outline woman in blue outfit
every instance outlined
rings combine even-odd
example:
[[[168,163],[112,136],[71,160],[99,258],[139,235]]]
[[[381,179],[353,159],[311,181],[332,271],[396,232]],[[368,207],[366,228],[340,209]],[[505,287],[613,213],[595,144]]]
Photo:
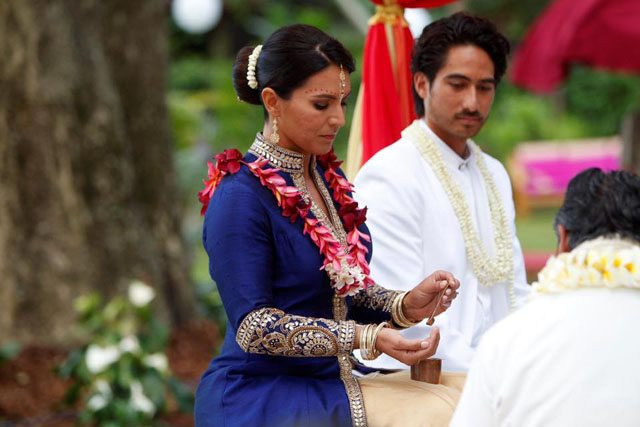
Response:
[[[348,75],[355,69],[352,57],[340,43],[312,26],[294,25],[278,29],[262,46],[244,47],[238,54],[232,75],[239,100],[264,107],[265,125],[246,155],[230,149],[217,156],[217,165],[209,164],[209,179],[200,195],[205,214],[203,242],[210,259],[210,274],[217,284],[229,320],[222,350],[202,377],[196,396],[196,426],[365,426],[370,409],[363,398],[351,352],[359,348],[365,357],[372,358],[383,352],[409,365],[434,354],[439,338],[437,328],[423,340],[405,340],[397,330],[445,310],[456,296],[459,283],[449,272],[435,272],[407,293],[388,290],[374,283],[369,276],[370,239],[364,221],[365,212],[351,199],[351,186],[346,180],[332,151],[333,140],[345,121],[345,104],[351,90]]]

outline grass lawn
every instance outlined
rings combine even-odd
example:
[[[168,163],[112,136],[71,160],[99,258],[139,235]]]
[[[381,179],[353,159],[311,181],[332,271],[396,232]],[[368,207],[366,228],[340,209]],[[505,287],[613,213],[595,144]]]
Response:
[[[553,222],[557,209],[533,210],[530,215],[526,217],[516,218],[516,224],[517,234],[524,251],[545,252],[554,252],[556,247],[556,237],[553,228]]]
[[[516,229],[524,254],[527,273],[527,281],[530,283],[537,280],[537,275],[541,268],[544,266],[549,255],[555,253],[556,245],[556,237],[553,229],[553,225],[556,209],[541,209],[537,210],[533,210],[529,216],[516,218]]]

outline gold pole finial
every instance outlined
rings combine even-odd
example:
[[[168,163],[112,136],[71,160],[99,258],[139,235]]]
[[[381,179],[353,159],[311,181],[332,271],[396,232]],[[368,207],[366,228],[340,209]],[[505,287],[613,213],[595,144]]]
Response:
[[[375,15],[370,18],[369,23],[370,26],[378,23],[391,24],[401,23],[404,26],[409,26],[404,18],[404,8],[398,5],[396,0],[384,0],[383,5],[377,5]]]

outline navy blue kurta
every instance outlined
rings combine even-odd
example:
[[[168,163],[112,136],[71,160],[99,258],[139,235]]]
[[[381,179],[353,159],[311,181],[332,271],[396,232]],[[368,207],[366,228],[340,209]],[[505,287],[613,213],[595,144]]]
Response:
[[[300,218],[293,224],[284,216],[272,193],[262,185],[245,165],[238,173],[224,177],[213,196],[205,216],[202,241],[210,259],[210,274],[217,284],[228,319],[226,334],[220,355],[214,359],[201,379],[196,395],[196,427],[226,426],[351,426],[355,400],[360,398],[357,384],[349,371],[340,368],[339,357],[345,359],[353,344],[353,322],[337,321],[335,315],[333,289],[325,271],[320,270],[323,260],[318,248],[308,236],[303,234],[303,222]],[[358,298],[347,298],[348,318],[368,323],[390,320],[390,301],[398,294],[376,287],[375,298],[358,303]],[[288,334],[301,324],[321,332],[300,334],[293,338]],[[294,185],[291,173],[279,172],[289,185]],[[357,389],[349,398],[345,386],[353,383]],[[244,157],[247,162],[255,161],[256,155],[249,153]],[[316,164],[316,170],[325,185],[322,168]],[[363,224],[361,231],[368,232]]]

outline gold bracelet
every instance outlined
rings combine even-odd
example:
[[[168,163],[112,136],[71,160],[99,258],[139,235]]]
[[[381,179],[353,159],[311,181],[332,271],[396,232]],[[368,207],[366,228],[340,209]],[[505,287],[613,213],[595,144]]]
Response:
[[[377,350],[375,346],[377,341],[377,338],[379,334],[382,329],[389,326],[388,322],[382,322],[378,325],[377,325],[373,333],[373,335],[371,343],[371,350],[374,355],[375,359],[376,358],[382,353],[378,350]]]
[[[373,324],[369,324],[363,327],[361,334],[360,341],[360,353],[363,360],[374,360],[382,354],[379,350],[376,349],[375,345],[377,341],[377,337],[379,333],[383,328],[388,326],[388,322],[383,322],[377,325]]]
[[[375,348],[374,344],[376,336],[375,334],[376,326],[375,324],[371,324],[368,331],[366,345],[367,351],[370,358],[369,360],[373,360],[377,358],[380,354]]]
[[[368,339],[370,332],[375,326],[371,324],[368,324],[362,327],[360,338],[360,348],[359,348],[361,356],[363,360],[374,360],[375,358],[369,352]]]
[[[405,316],[402,306],[404,299],[409,292],[407,291],[398,295],[393,301],[391,313],[393,322],[398,326],[402,328],[407,328],[415,325],[420,322],[414,322],[410,320]]]

